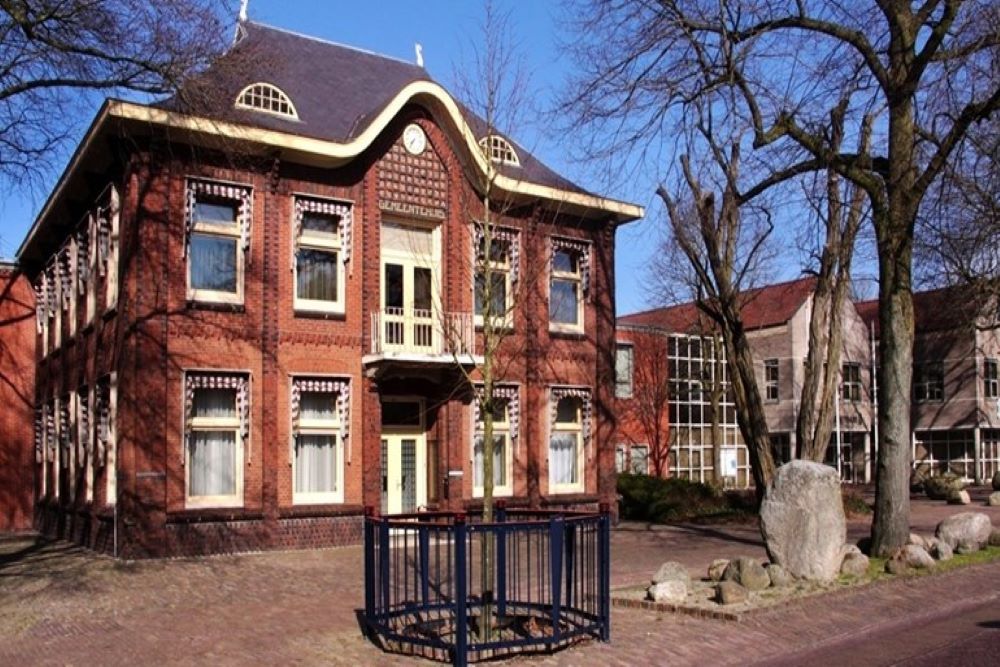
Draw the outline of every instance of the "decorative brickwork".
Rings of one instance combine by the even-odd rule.
[[[448,174],[440,157],[430,144],[418,155],[409,154],[400,137],[379,162],[378,179],[379,208],[384,211],[421,218],[443,219],[447,216],[448,204]]]

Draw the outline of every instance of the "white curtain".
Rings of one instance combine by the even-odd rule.
[[[195,392],[194,399],[192,405],[192,418],[237,418],[236,405],[236,389],[199,388]]]
[[[191,437],[189,496],[211,496],[232,495],[236,494],[235,471],[236,431],[195,431]]]
[[[328,493],[336,491],[336,436],[329,434],[300,434],[297,439],[296,447],[295,490],[299,493]]]
[[[571,484],[577,482],[577,435],[572,433],[553,433],[550,440],[550,454],[549,458],[550,474],[550,483],[555,484]]]
[[[505,452],[506,438],[501,434],[494,434],[494,459],[493,468],[494,486],[502,486],[506,484],[506,457]],[[483,448],[484,440],[481,435],[476,435],[474,442],[474,486],[481,488],[484,484],[484,469]]]

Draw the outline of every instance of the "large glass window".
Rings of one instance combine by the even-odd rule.
[[[553,252],[550,286],[549,315],[552,328],[558,330],[578,331],[583,329],[582,296],[582,276],[579,253],[571,249],[558,248]]]
[[[343,312],[343,264],[341,257],[340,215],[315,211],[302,211],[301,216],[301,227],[297,242],[295,269],[296,277],[295,308],[299,310],[317,310]]]
[[[241,233],[238,217],[239,202],[199,193],[195,195],[195,203],[192,214],[192,228],[188,244],[188,275],[189,297],[196,300],[233,303],[242,301],[242,288],[243,254],[240,249]]]
[[[549,447],[549,483],[551,492],[583,491],[582,473],[583,453],[582,400],[578,397],[567,396],[559,399],[551,432]]]
[[[495,495],[512,495],[511,475],[511,440],[510,405],[508,399],[494,398],[492,402],[493,432],[493,479]],[[484,483],[484,413],[480,411],[473,444],[473,464],[474,496],[482,496]]]
[[[294,471],[294,497],[296,502],[334,502],[341,500],[340,485],[340,458],[339,439],[340,421],[337,408],[337,393],[324,391],[303,391],[300,395],[298,430],[295,442]]]
[[[632,345],[627,345],[619,344],[616,349],[615,372],[615,396],[618,398],[631,398],[633,391],[633,381],[634,349]]]

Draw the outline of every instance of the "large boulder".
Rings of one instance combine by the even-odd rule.
[[[838,575],[842,562],[842,548],[846,539],[846,523],[842,502],[840,482],[835,469],[829,466],[804,460],[794,460],[780,467],[771,486],[767,489],[760,513],[761,529],[771,561],[780,565],[793,577],[812,580],[829,581]]]
[[[687,599],[688,589],[684,582],[680,580],[669,580],[652,584],[647,590],[647,599],[657,602],[679,603],[683,602]]]
[[[770,577],[762,565],[754,559],[749,557],[742,557],[730,562],[723,575],[723,581],[734,581],[751,591],[767,589],[771,584]]]
[[[965,552],[975,551],[988,544],[992,527],[990,519],[987,514],[979,512],[964,512],[948,517],[939,523],[935,532],[936,537],[956,551]]]
[[[1000,491],[1000,471],[997,471],[992,478],[992,488],[997,491]]]
[[[929,553],[935,560],[940,561],[950,560],[953,556],[953,550],[948,544],[937,538],[930,538],[930,545],[928,551]]]
[[[924,487],[927,497],[933,500],[948,500],[951,495],[964,489],[965,485],[961,477],[954,473],[949,471],[937,476],[927,478],[924,483]]]
[[[793,582],[793,578],[779,565],[775,563],[768,563],[766,568],[772,587],[779,588],[785,587],[791,585]]]
[[[926,569],[933,568],[936,564],[933,558],[923,547],[910,544],[903,547],[898,557],[905,562],[908,567],[918,569]]]
[[[652,580],[653,585],[671,581],[678,581],[682,583],[686,589],[690,584],[690,576],[685,566],[677,562],[669,561],[663,563],[657,571]]]

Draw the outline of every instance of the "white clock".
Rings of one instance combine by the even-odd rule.
[[[426,149],[426,135],[420,126],[414,123],[410,123],[404,130],[403,135],[403,143],[406,150],[413,155],[419,155]]]

